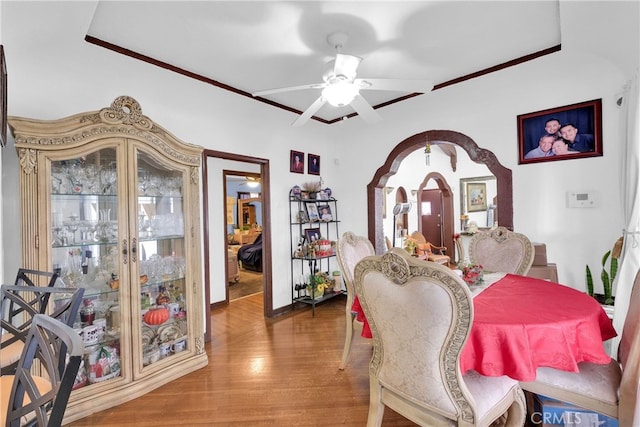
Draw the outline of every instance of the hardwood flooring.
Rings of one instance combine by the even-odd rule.
[[[239,269],[239,281],[234,283],[229,283],[229,299],[230,301],[250,295],[263,292],[263,277],[262,273]]]
[[[318,305],[313,318],[310,308],[303,308],[275,319],[268,320],[263,318],[262,293],[231,301],[229,305],[212,310],[212,341],[205,346],[210,361],[207,367],[178,379],[130,402],[95,414],[70,424],[74,427],[101,426],[291,426],[364,426],[367,422],[369,394],[368,366],[372,350],[371,341],[360,336],[361,327],[357,324],[349,362],[344,372],[338,369],[344,343],[345,327],[345,297],[337,297]],[[416,425],[387,408],[382,426],[396,427]]]

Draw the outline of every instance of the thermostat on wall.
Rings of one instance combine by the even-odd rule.
[[[597,206],[596,193],[592,191],[568,191],[567,194],[567,207],[572,208],[588,208]]]

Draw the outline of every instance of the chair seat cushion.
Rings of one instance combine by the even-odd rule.
[[[608,364],[604,365],[584,362],[579,363],[579,373],[569,372],[551,368],[542,367],[537,369],[535,383],[541,386],[552,388],[568,395],[580,395],[612,405],[617,405],[618,399],[618,389],[621,379],[622,374],[619,364],[613,360]],[[561,394],[557,393],[551,396],[561,396]]]
[[[490,377],[481,375],[475,371],[471,370],[463,375],[464,382],[474,399],[476,404],[476,416],[479,421],[486,421],[485,418],[494,407],[507,396],[509,400],[512,399],[513,394],[510,390],[519,388],[518,382],[506,376],[494,377]],[[477,422],[478,426],[483,422]]]
[[[0,377],[0,425],[2,426],[6,425],[6,420],[8,407],[11,394],[11,391],[14,379],[14,375],[4,375]],[[41,377],[34,376],[33,378],[37,387],[41,394],[48,393],[51,389],[51,384],[49,380]],[[25,425],[36,416],[33,412],[24,416],[20,425]],[[31,402],[27,394],[24,396],[23,406]]]
[[[613,360],[605,365],[583,362],[579,364],[579,372],[575,373],[549,368],[538,368],[536,372],[536,380],[532,382],[521,382],[521,387],[525,390],[565,402],[593,411],[601,413],[613,418],[618,418],[619,414],[618,407],[618,391],[622,375],[620,367],[617,361]]]
[[[13,337],[13,335],[6,333],[2,335],[2,347],[0,353],[0,367],[5,367],[10,365],[19,361],[22,351],[24,347],[24,342],[20,341],[15,341],[5,347],[4,342]]]

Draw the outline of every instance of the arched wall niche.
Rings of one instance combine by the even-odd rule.
[[[471,160],[477,163],[485,164],[496,178],[497,184],[497,200],[499,224],[513,231],[513,204],[512,171],[500,164],[493,152],[479,147],[473,139],[461,133],[448,130],[430,130],[413,135],[400,142],[390,153],[385,162],[376,172],[371,182],[367,185],[368,223],[368,237],[373,244],[377,253],[384,253],[385,245],[383,233],[382,212],[383,203],[382,196],[383,189],[389,178],[397,172],[401,163],[409,154],[425,145],[427,140],[433,145],[439,142],[448,142],[459,146],[467,152]]]

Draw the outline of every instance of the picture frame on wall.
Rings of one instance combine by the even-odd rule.
[[[4,147],[7,142],[7,129],[8,125],[7,116],[7,94],[8,90],[6,62],[3,45],[0,45],[0,147]]]
[[[467,204],[467,212],[473,212],[486,211],[487,207],[486,194],[486,183],[468,183],[466,188]]]
[[[304,153],[299,151],[290,150],[290,172],[304,174]]]
[[[308,157],[308,171],[307,169],[308,174],[313,175],[320,175],[320,157],[319,155],[311,154],[309,153],[307,157]]]
[[[599,156],[603,156],[602,127],[602,99],[596,99],[579,103],[538,111],[517,116],[519,164],[576,159]]]

